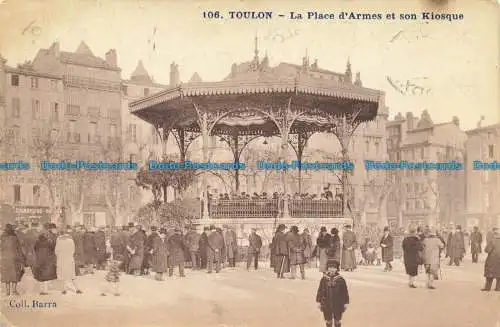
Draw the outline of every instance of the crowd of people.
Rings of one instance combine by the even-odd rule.
[[[120,275],[148,276],[153,275],[155,280],[162,281],[168,276],[173,276],[176,269],[181,278],[186,276],[185,268],[219,273],[224,266],[233,267],[244,257],[247,269],[258,269],[260,260],[266,250],[261,237],[254,228],[247,238],[247,246],[243,251],[234,228],[227,226],[219,227],[207,226],[199,234],[193,226],[185,228],[160,228],[153,226],[146,230],[140,225],[132,224],[119,228],[97,228],[78,225],[58,228],[52,223],[41,225],[34,223],[29,226],[18,227],[7,224],[1,239],[2,261],[2,279],[8,295],[19,295],[17,285],[28,267],[39,284],[41,295],[48,295],[48,282],[57,279],[63,282],[63,294],[70,290],[78,294],[82,293],[76,282],[79,275],[94,274],[96,270],[107,270],[106,279],[112,287],[112,293],[119,296]],[[269,245],[270,265],[279,279],[290,273],[289,278],[296,279],[298,270],[302,279],[306,278],[306,267],[318,266],[320,272],[326,273],[332,261],[339,262],[339,269],[346,271],[355,271],[358,265],[385,263],[384,271],[389,272],[393,271],[394,251],[397,242],[388,227],[382,231],[376,230],[353,231],[352,226],[346,225],[341,234],[336,227],[328,231],[326,227],[321,227],[318,237],[314,239],[307,227],[300,232],[298,226],[287,227],[280,223]],[[477,263],[479,254],[482,250],[483,238],[477,227],[469,236],[467,243],[462,229],[458,226],[445,234],[432,228],[411,229],[402,242],[403,257],[406,273],[410,276],[409,287],[415,288],[415,278],[421,269],[426,269],[428,288],[434,289],[434,280],[439,279],[440,263],[443,255],[449,258],[448,264],[459,266],[464,258],[468,242],[472,256],[472,262]],[[484,251],[488,253],[485,266],[486,290],[491,290],[493,279],[497,279],[496,290],[500,290],[500,236],[497,228],[486,235],[487,246]],[[359,244],[360,237],[365,240]]]

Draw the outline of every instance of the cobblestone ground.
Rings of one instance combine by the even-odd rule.
[[[121,296],[100,296],[104,283],[104,271],[81,277],[77,280],[84,294],[78,295],[72,293],[62,295],[56,283],[51,287],[51,295],[39,297],[35,282],[29,274],[25,277],[21,286],[22,296],[14,298],[2,297],[4,326],[31,327],[53,326],[86,327],[115,326],[126,327],[252,327],[260,326],[287,327],[325,326],[315,301],[317,287],[321,274],[314,268],[307,269],[307,280],[277,280],[269,269],[264,267],[260,270],[248,272],[242,268],[225,268],[219,275],[187,270],[187,277],[182,279],[175,276],[160,282],[148,277],[122,276]],[[500,327],[500,292],[481,293],[483,264],[473,265],[468,257],[462,267],[443,266],[441,280],[436,282],[437,290],[429,290],[425,287],[425,276],[420,274],[417,289],[409,289],[401,262],[394,263],[394,272],[384,273],[381,266],[361,267],[356,271],[343,273],[350,289],[351,303],[343,321],[343,326],[361,327],[469,327]],[[11,308],[12,299],[18,303],[25,299],[29,305],[34,300],[56,302],[57,308]]]

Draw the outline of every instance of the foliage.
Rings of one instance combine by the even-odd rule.
[[[141,167],[137,174],[135,179],[137,186],[152,192],[154,201],[161,201],[167,204],[167,188],[171,187],[181,192],[187,189],[196,179],[195,171],[186,169],[176,170],[150,170],[145,167]],[[163,162],[174,162],[176,160],[168,159]]]
[[[148,226],[152,225],[163,226],[168,228],[173,227],[183,227],[191,224],[193,220],[200,216],[200,201],[192,199],[175,200],[174,202],[163,203],[156,201],[147,204],[140,208],[135,218],[135,222]]]

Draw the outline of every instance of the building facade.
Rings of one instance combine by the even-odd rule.
[[[388,219],[391,225],[405,227],[412,225],[428,225],[437,226],[451,223],[464,224],[465,200],[465,169],[453,171],[421,170],[402,170],[392,172],[393,186],[390,191],[387,206]],[[437,163],[450,162],[465,163],[465,143],[467,136],[460,128],[459,119],[455,116],[451,122],[435,124],[425,109],[419,118],[414,117],[412,113],[407,113],[405,118],[400,114],[396,115],[394,120],[387,123],[387,149],[390,162],[406,161],[411,162],[433,162]]]
[[[54,42],[49,49],[40,49],[32,62],[14,67],[4,66],[5,98],[6,106],[4,124],[7,135],[7,143],[4,149],[8,161],[24,160],[31,163],[31,169],[23,172],[3,172],[7,193],[2,201],[16,205],[43,204],[57,211],[64,207],[65,217],[59,222],[69,224],[80,223],[97,226],[113,224],[115,219],[111,213],[112,202],[106,195],[111,183],[105,173],[83,172],[41,171],[39,165],[40,160],[47,160],[52,162],[81,160],[94,161],[106,161],[117,156],[110,153],[121,153],[121,71],[117,66],[116,50],[110,50],[103,59],[95,55],[83,41],[75,52],[61,51],[58,43]],[[59,219],[54,215],[53,220]]]
[[[496,226],[500,226],[500,204],[498,200],[500,197],[500,175],[497,170],[478,170],[474,169],[474,161],[480,161],[486,163],[500,162],[500,124],[482,127],[479,126],[475,129],[467,131],[468,139],[466,143],[467,155],[468,158],[466,168],[467,211],[466,220],[467,227],[479,226],[484,230]]]

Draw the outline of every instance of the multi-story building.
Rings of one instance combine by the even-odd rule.
[[[113,185],[104,174],[79,172],[72,174],[66,172],[56,173],[42,173],[38,168],[40,160],[59,161],[63,160],[74,161],[78,159],[91,161],[106,160],[111,157],[110,152],[121,152],[121,79],[115,50],[110,50],[104,59],[94,55],[83,41],[75,52],[60,51],[59,43],[55,42],[47,49],[40,49],[32,62],[14,67],[5,66],[4,84],[6,82],[5,97],[6,105],[4,126],[8,133],[7,152],[5,157],[8,161],[25,160],[33,163],[30,171],[3,174],[6,179],[4,189],[10,189],[4,200],[9,203],[18,204],[43,203],[52,208],[64,206],[66,214],[65,223],[81,223],[97,225],[113,224],[115,219],[112,214],[113,200],[106,197],[106,190]]]
[[[474,169],[474,161],[479,161],[483,163],[500,163],[500,124],[482,127],[478,126],[477,128],[467,132],[468,139],[466,143],[467,159],[466,165],[467,217],[466,221],[468,228],[475,226],[479,226],[483,229],[489,229],[494,226],[500,226],[500,203],[498,200],[500,197],[500,175],[497,170],[478,170]]]
[[[418,225],[440,225],[451,223],[462,224],[465,207],[465,170],[449,171],[425,170],[400,170],[391,174],[393,185],[390,191],[387,206],[388,219],[392,225],[405,227],[411,224]],[[460,128],[458,118],[454,117],[452,121],[447,123],[435,124],[425,109],[419,119],[408,112],[405,119],[401,114],[397,114],[394,120],[387,123],[387,145],[389,160],[393,162],[405,161],[412,162],[449,162],[454,161],[463,164],[465,159],[465,143],[467,136]]]

